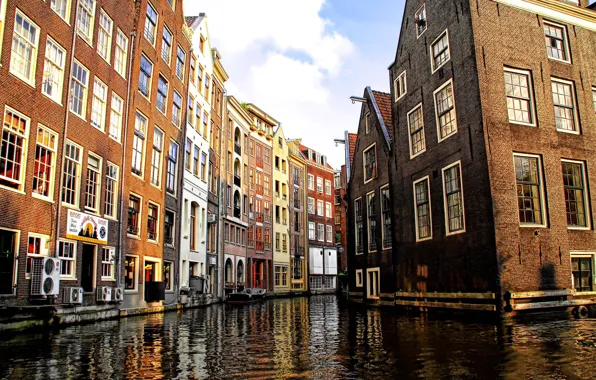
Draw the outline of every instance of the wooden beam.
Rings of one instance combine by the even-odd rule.
[[[521,292],[509,292],[511,298],[514,299],[530,298],[545,297],[551,297],[566,296],[574,294],[576,292],[572,289],[560,289],[558,290],[537,291]]]
[[[396,292],[395,295],[397,297],[420,298],[450,298],[473,299],[495,299],[495,293],[464,293],[458,292],[450,293],[428,292]]]
[[[349,295],[351,297],[362,297],[363,295],[363,293],[361,292],[349,292],[348,296]]]
[[[423,307],[442,308],[473,310],[492,311],[496,311],[496,306],[489,304],[481,304],[459,303],[438,302],[416,301],[395,300],[396,305],[405,306]]]
[[[528,310],[550,308],[555,308],[570,307],[584,305],[596,304],[595,300],[578,299],[576,300],[553,301],[547,302],[539,302],[531,303],[517,304],[511,305],[513,310]]]

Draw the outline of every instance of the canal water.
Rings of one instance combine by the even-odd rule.
[[[416,316],[402,316],[391,310],[358,308],[333,296],[318,296],[309,298],[278,299],[243,307],[220,305],[178,313],[140,317],[67,328],[41,334],[26,334],[0,338],[0,379],[296,379],[401,379],[405,378],[548,379],[596,378],[596,319],[539,322],[511,325]]]

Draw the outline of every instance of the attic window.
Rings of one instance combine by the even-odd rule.
[[[406,71],[404,70],[394,81],[394,85],[395,101],[397,101],[403,97],[407,92]]]
[[[418,10],[415,15],[415,21],[417,34],[417,38],[418,38],[426,31],[427,27],[427,21],[425,5],[424,3]]]

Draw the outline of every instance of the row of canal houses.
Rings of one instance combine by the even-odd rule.
[[[29,306],[40,311],[46,304],[60,311],[76,308],[141,310],[172,305],[198,305],[222,300],[228,293],[250,288],[263,288],[272,293],[334,291],[337,283],[337,262],[333,206],[333,171],[325,156],[303,145],[301,139],[288,139],[279,121],[254,104],[242,102],[225,90],[228,77],[217,48],[211,47],[206,14],[185,18],[182,0],[54,0],[50,1],[0,0],[0,78],[3,119],[0,164],[0,306],[10,314]]]
[[[389,67],[390,93],[377,92],[367,87],[362,95],[351,99],[362,104],[357,133],[345,133],[346,165],[342,169],[344,185],[335,190],[347,194],[339,214],[347,232],[350,298],[354,301],[413,309],[477,310],[510,315],[531,311],[566,310],[584,317],[596,302],[596,235],[594,231],[596,192],[590,187],[596,176],[596,7],[585,0],[508,0],[442,1],[406,0],[395,59]]]

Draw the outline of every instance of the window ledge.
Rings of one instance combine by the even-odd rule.
[[[77,281],[79,280],[75,277],[62,277],[61,275],[60,280],[61,281]]]
[[[117,279],[111,278],[107,278],[101,277],[101,281],[108,282],[115,282],[116,280]]]
[[[130,239],[139,240],[140,242],[141,238],[140,237],[136,235],[132,235],[127,233],[127,238],[132,238]]]
[[[568,226],[567,229],[571,231],[589,231],[592,229],[589,227],[584,227]]]

